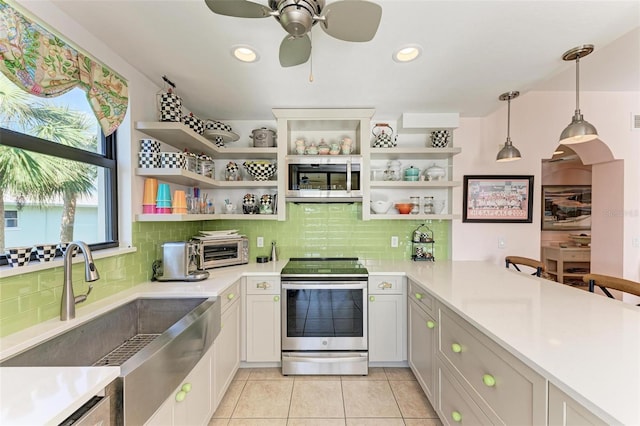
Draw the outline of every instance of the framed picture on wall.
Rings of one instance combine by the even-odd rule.
[[[532,223],[533,191],[534,176],[504,175],[465,175],[463,185],[463,222],[496,223]]]
[[[590,185],[547,185],[542,187],[542,215],[541,230],[558,230],[562,231],[577,230],[591,230],[591,207],[592,193]]]

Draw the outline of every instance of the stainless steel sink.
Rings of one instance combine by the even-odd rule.
[[[2,362],[0,366],[91,366],[114,365],[120,367],[120,377],[106,389],[112,398],[112,424],[138,425],[145,422],[180,383],[210,347],[220,330],[220,305],[215,298],[140,298],[116,308]]]

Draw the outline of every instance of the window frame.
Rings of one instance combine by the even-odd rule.
[[[117,187],[117,159],[116,148],[117,144],[116,131],[108,136],[101,134],[101,154],[83,150],[15,131],[0,127],[0,139],[2,145],[22,149],[33,152],[102,167],[108,170],[108,177],[105,181],[105,194],[106,212],[111,220],[105,224],[107,233],[111,235],[112,241],[97,243],[89,245],[92,250],[98,250],[119,247],[119,226]]]
[[[18,215],[18,211],[16,210],[5,210],[4,213],[4,226],[5,230],[10,229],[18,228],[19,226]],[[7,226],[8,220],[15,221],[15,226]],[[15,217],[7,217],[7,213],[11,213],[15,213]]]

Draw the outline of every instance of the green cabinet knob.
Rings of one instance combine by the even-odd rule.
[[[423,298],[423,295],[419,293],[415,293],[415,298],[419,300]]]
[[[435,327],[435,322],[434,322],[430,320],[426,322],[427,328],[432,329]]]
[[[235,294],[231,293],[227,295],[227,299],[229,300],[233,300],[231,299],[235,298]]]
[[[189,383],[185,383],[181,388],[181,390],[187,393],[189,393],[191,391],[192,387],[193,386]]]
[[[375,296],[371,295],[373,296],[369,296],[369,300],[370,302],[374,302],[375,300]]]
[[[176,394],[175,399],[177,402],[181,402],[185,400],[187,392],[181,390]]]
[[[451,346],[451,348],[454,353],[458,353],[462,352],[462,348],[460,344],[456,343],[453,343]]]
[[[495,386],[496,382],[495,378],[492,375],[488,374],[484,374],[482,378],[483,382],[486,386],[491,387]]]
[[[280,301],[280,296],[274,296],[273,300],[276,302]]]
[[[462,418],[462,417],[461,413],[457,411],[453,411],[451,414],[451,418],[452,418],[454,422],[461,422]]]

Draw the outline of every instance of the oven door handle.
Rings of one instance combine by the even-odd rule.
[[[366,289],[368,284],[364,283],[345,283],[311,284],[302,284],[282,283],[282,289],[286,290],[290,290],[319,289]]]
[[[303,362],[324,363],[329,364],[333,363],[356,362],[362,362],[363,358],[367,358],[367,354],[354,355],[350,354],[346,355],[339,355],[333,354],[329,357],[315,356],[296,356],[288,355],[283,353],[282,357],[292,362]]]

